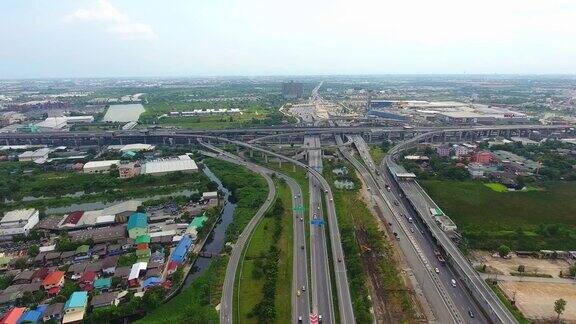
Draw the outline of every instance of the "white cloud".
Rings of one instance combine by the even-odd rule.
[[[107,0],[99,0],[90,8],[81,8],[65,16],[65,22],[94,22],[108,25],[104,29],[108,32],[122,37],[128,39],[153,39],[157,37],[152,28],[144,23],[134,22],[125,14],[121,12]]]

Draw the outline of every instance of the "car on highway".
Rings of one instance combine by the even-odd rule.
[[[315,212],[313,215],[314,220],[315,219],[317,218],[317,214]]]
[[[435,267],[437,268],[434,268],[434,270],[438,275],[440,273],[439,268]]]
[[[343,261],[342,260],[341,257],[338,257],[337,260],[339,262]]]
[[[372,189],[369,187],[367,187],[367,190],[370,191]]]
[[[301,290],[304,292],[306,291],[306,287],[304,286],[303,285]]]
[[[301,249],[304,249],[304,245],[301,245]]]
[[[298,318],[298,322],[301,323],[302,323],[302,316],[299,316]]]
[[[451,285],[454,287],[456,287],[456,283],[455,279],[451,279]]]
[[[414,232],[414,228],[412,227],[410,227],[410,230],[413,234]]]
[[[471,318],[474,318],[475,317],[473,312],[470,310],[468,310],[468,313]]]
[[[298,288],[297,292],[297,296],[300,297],[301,296],[301,292]]]
[[[322,322],[322,315],[320,315],[322,314],[318,315],[318,322]]]
[[[394,205],[397,206],[399,205],[398,201],[394,201]]]
[[[300,221],[303,221],[303,219],[304,218],[300,217]]]
[[[329,190],[325,189],[325,193],[328,193],[328,191]]]

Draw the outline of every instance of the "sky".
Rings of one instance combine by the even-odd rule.
[[[484,0],[480,1],[438,0],[188,0],[1,0],[0,8],[0,79],[19,78],[84,77],[150,77],[362,74],[576,74],[576,0]]]

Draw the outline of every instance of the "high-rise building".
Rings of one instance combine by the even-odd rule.
[[[286,82],[282,84],[282,94],[284,98],[284,99],[288,99],[290,100],[302,98],[303,94],[303,84],[301,83],[296,83],[292,81],[288,82]]]

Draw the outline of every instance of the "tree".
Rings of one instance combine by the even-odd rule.
[[[570,276],[575,277],[576,277],[576,264],[574,265],[572,265],[569,270],[569,272]]]
[[[37,245],[33,245],[29,247],[27,251],[29,256],[33,257],[36,257],[39,253],[40,251],[38,246]]]
[[[498,249],[498,254],[499,252],[500,257],[504,257],[508,256],[508,255],[511,251],[510,247],[509,247],[506,245],[500,245]]]
[[[24,269],[26,266],[27,260],[24,258],[18,258],[15,262],[15,264],[14,264],[17,269]]]
[[[518,268],[518,272],[522,273],[522,275],[525,271],[525,266],[523,265],[519,265]]]
[[[566,302],[563,298],[556,300],[554,306],[554,310],[557,314],[557,319],[559,322],[560,316],[565,310],[566,304]]]

